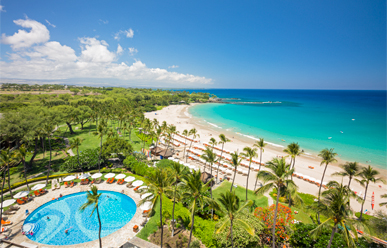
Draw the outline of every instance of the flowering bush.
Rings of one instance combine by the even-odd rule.
[[[276,242],[283,242],[289,240],[289,232],[290,228],[294,221],[294,217],[290,208],[279,203],[278,208],[275,233],[276,237]],[[265,227],[262,235],[263,240],[269,243],[271,239],[272,235],[272,230],[274,218],[275,208],[275,204],[264,208],[260,207],[256,208],[254,212],[255,216],[264,223]]]

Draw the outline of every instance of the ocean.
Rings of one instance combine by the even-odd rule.
[[[188,90],[198,92],[208,92],[230,103],[210,104],[200,104],[190,108],[189,112],[194,116],[203,119],[211,125],[220,129],[225,129],[253,139],[262,137],[267,141],[277,146],[283,147],[292,142],[298,142],[306,153],[316,154],[324,148],[334,148],[340,159],[348,161],[355,161],[381,168],[387,169],[386,104],[386,91],[355,91],[333,90],[273,90],[229,89],[205,89],[201,90]]]

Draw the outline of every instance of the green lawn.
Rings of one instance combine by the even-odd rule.
[[[263,196],[256,196],[252,190],[248,190],[248,199],[253,201],[253,206],[254,208],[259,207],[263,207],[268,206],[268,201],[267,197]],[[220,198],[221,193],[225,194],[226,192],[230,191],[231,185],[231,183],[227,181],[223,181],[214,191],[213,189],[213,198],[215,199]],[[246,196],[246,189],[242,187],[238,186],[237,188],[233,188],[237,196],[243,201],[245,200]]]

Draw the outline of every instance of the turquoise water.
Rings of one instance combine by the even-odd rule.
[[[304,151],[315,154],[325,148],[334,148],[340,158],[349,161],[356,161],[387,169],[386,154],[386,91],[328,91],[306,90],[201,90],[205,92],[209,92],[223,98],[239,98],[225,100],[235,104],[203,104],[190,108],[189,112],[194,116],[198,117],[221,128],[240,133],[254,138],[263,137],[268,141],[279,146],[285,146],[291,142],[298,142]],[[267,102],[260,104],[255,104],[258,102]],[[281,103],[272,103],[277,101]]]
[[[27,232],[32,231],[34,235],[27,235],[28,238],[36,242],[49,245],[72,245],[92,241],[98,239],[99,225],[96,210],[90,218],[93,207],[89,206],[82,214],[79,210],[80,206],[87,201],[86,191],[65,196],[57,200],[53,200],[41,206],[31,213],[24,222],[23,229]],[[123,194],[111,191],[98,191],[101,195],[99,203],[99,209],[102,226],[101,237],[104,237],[120,229],[130,221],[136,212],[136,204],[131,198]],[[70,229],[66,235],[65,231],[66,229]]]

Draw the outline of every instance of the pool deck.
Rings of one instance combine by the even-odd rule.
[[[50,190],[47,194],[37,197],[33,200],[23,205],[19,205],[20,209],[13,215],[6,215],[13,224],[9,226],[10,232],[5,234],[9,235],[9,241],[18,244],[25,242],[31,244],[37,245],[38,248],[51,247],[81,247],[90,248],[99,247],[99,239],[93,241],[75,245],[66,245],[56,246],[37,243],[29,239],[21,233],[21,228],[27,216],[25,214],[26,208],[31,213],[43,204],[50,201],[54,198],[57,198],[61,193],[63,196],[71,194],[90,190],[89,189],[89,185],[81,185],[77,184],[72,188],[64,188],[64,185],[58,190]],[[145,219],[142,215],[142,209],[137,208],[136,212],[131,220],[123,227],[117,231],[109,235],[102,238],[102,243],[103,247],[119,247],[123,245],[135,236],[137,234],[133,230],[133,226],[139,226],[139,231],[142,227],[140,225]],[[108,184],[105,182],[96,185],[99,190],[106,190],[118,192],[124,191],[124,193],[133,199],[137,205],[140,200],[140,194],[134,192],[133,188],[127,188],[126,185]],[[4,246],[3,243],[0,247],[17,247],[15,246]],[[4,238],[4,234],[1,234],[0,238]]]

